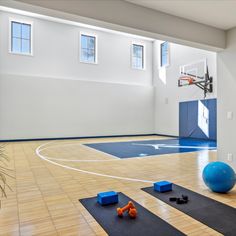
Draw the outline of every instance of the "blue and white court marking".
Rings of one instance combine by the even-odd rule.
[[[165,154],[180,153],[193,152],[205,150],[216,150],[216,141],[212,141],[195,139],[183,138],[178,139],[174,139],[154,140],[139,141],[117,142],[101,143],[83,144],[89,147],[120,158],[147,157],[145,156],[161,155]]]
[[[42,153],[48,149],[66,146],[83,145],[75,142],[63,144],[55,142],[51,142],[45,143],[36,148],[36,155],[41,159],[47,162],[56,166],[81,173],[122,180],[135,182],[152,183],[156,180],[144,179],[139,179],[130,177],[122,176],[116,176],[108,174],[95,172],[84,169],[80,167],[81,163],[101,162],[116,161],[126,161],[125,158],[129,158],[134,157],[134,159],[142,159],[149,156],[175,153],[186,152],[192,152],[206,150],[216,150],[216,142],[212,141],[199,140],[193,139],[167,139],[163,140],[157,140],[137,141],[121,142],[105,143],[83,144],[91,148],[95,148],[96,150],[108,153],[114,157],[109,160],[106,159],[102,160],[91,159],[81,160],[78,155],[77,159],[73,160],[69,158],[65,159],[58,156],[49,156]],[[72,163],[76,162],[78,166],[70,166],[71,161]],[[114,158],[115,155],[118,158]]]

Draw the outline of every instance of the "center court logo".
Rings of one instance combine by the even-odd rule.
[[[205,146],[207,147],[201,146],[188,146],[176,145],[160,144],[142,144],[132,143],[132,145],[141,146],[148,146],[152,147],[156,150],[158,150],[162,148],[183,148],[187,149],[185,148],[194,149],[205,149],[209,150],[217,148],[215,147],[211,147]]]

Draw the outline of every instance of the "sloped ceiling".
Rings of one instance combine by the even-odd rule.
[[[215,27],[220,29],[227,30],[231,28],[236,27],[236,1],[234,0],[175,0],[124,0],[130,2],[134,4],[139,5],[166,13],[176,16],[180,17],[200,23]]]

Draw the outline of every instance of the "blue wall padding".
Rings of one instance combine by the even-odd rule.
[[[101,205],[106,205],[118,203],[118,193],[113,191],[109,191],[107,192],[102,192],[97,194],[97,202]]]
[[[179,135],[181,134],[182,137],[188,137],[188,130],[187,128],[183,128],[187,125],[188,120],[188,116],[184,114],[187,114],[188,112],[188,104],[187,102],[183,102],[179,104]],[[181,130],[180,128],[181,126]]]
[[[209,136],[206,135],[198,125],[198,113],[203,111],[199,111],[198,106],[198,100],[194,101],[184,102],[180,102],[179,105],[179,137],[184,137],[206,139],[216,140],[217,126],[217,100],[215,99],[207,99],[203,100],[199,100],[205,107],[205,109],[208,109],[209,113],[208,128],[209,126]]]

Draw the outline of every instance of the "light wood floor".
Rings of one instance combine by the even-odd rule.
[[[152,184],[141,182],[136,182],[93,175],[61,167],[41,159],[36,155],[35,150],[47,141],[21,142],[7,143],[6,152],[10,159],[9,166],[14,169],[15,179],[8,181],[14,192],[8,191],[8,198],[2,200],[2,207],[0,211],[0,235],[19,235],[23,236],[40,235],[46,236],[61,235],[67,236],[72,235],[106,235],[106,233],[80,203],[79,198],[95,196],[98,192],[110,190],[121,191],[186,234],[194,236],[213,235],[221,235],[210,228],[140,190],[141,187],[149,186]],[[61,141],[50,141],[46,146],[41,148],[41,154],[52,158],[74,160],[110,160],[112,161],[70,162],[58,160],[52,162],[81,170],[93,172],[100,174],[154,181],[168,180],[232,206],[236,208],[236,189],[225,195],[211,193],[204,184],[201,177],[202,170],[208,162],[216,160],[216,151],[210,151],[156,156],[145,158],[133,158],[120,160],[82,145],[82,143],[123,141],[132,140],[158,139],[164,137],[149,137],[135,137],[73,140]]]

